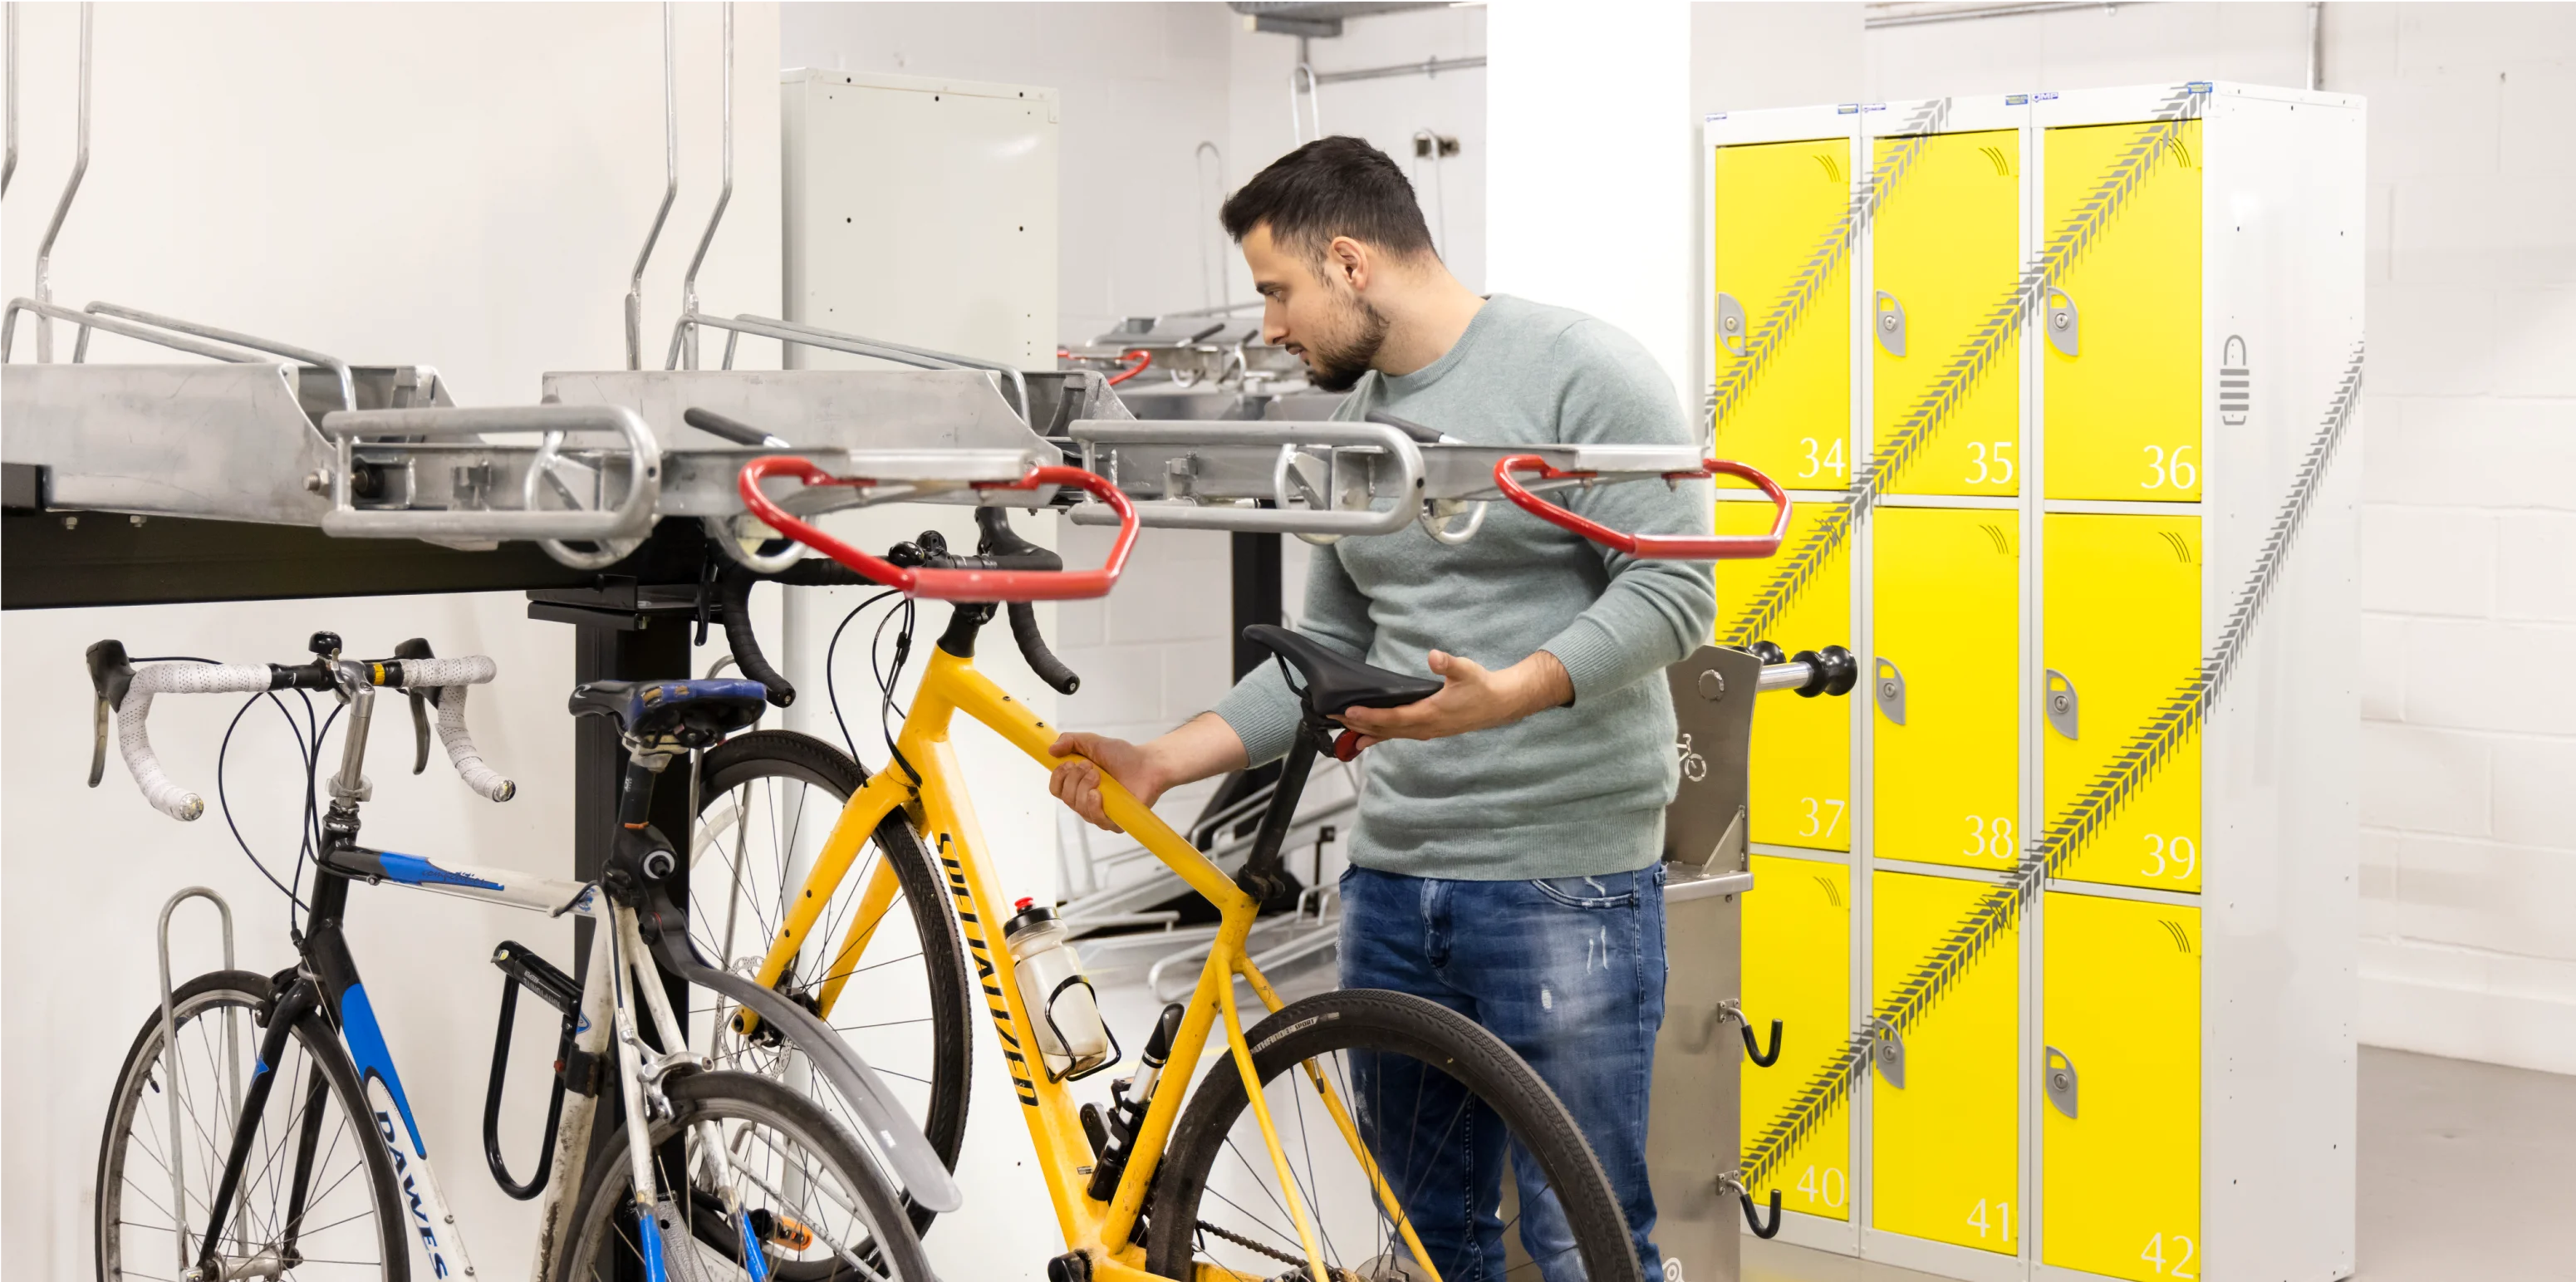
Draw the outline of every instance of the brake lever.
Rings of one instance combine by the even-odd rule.
[[[85,656],[95,692],[93,753],[86,785],[95,789],[102,782],[111,714],[122,702],[131,685],[135,671],[121,642],[109,638],[89,646]]]
[[[415,764],[412,771],[414,775],[423,774],[429,761],[430,743],[430,725],[426,707],[437,702],[440,692],[434,689],[429,691],[407,690],[415,742]],[[394,658],[406,660],[434,658],[431,647],[425,638],[412,638],[399,643],[394,650]]]

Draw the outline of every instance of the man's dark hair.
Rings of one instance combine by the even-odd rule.
[[[1385,154],[1355,136],[1330,136],[1302,145],[1269,165],[1224,202],[1220,216],[1224,229],[1238,243],[1254,228],[1266,225],[1274,242],[1319,262],[1332,238],[1346,236],[1403,258],[1437,253],[1414,190],[1401,168]]]

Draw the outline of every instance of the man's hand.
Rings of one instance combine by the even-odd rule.
[[[1386,739],[1433,739],[1509,724],[1539,711],[1568,704],[1575,697],[1569,676],[1557,657],[1543,650],[1501,671],[1491,671],[1465,658],[1434,649],[1428,656],[1430,669],[1446,683],[1441,691],[1416,703],[1388,709],[1351,708],[1338,719],[1361,734],[1361,748]]]
[[[1144,745],[1088,732],[1067,732],[1049,747],[1050,754],[1063,759],[1050,774],[1049,791],[1085,820],[1107,831],[1125,831],[1107,815],[1102,801],[1104,772],[1149,809],[1169,788],[1243,767],[1248,756],[1240,739],[1226,722],[1209,712]]]

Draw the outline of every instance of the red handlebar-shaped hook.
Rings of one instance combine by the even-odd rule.
[[[1721,473],[1752,482],[1774,502],[1777,516],[1767,536],[1697,536],[1620,533],[1551,503],[1523,487],[1512,473],[1535,471],[1541,480],[1590,479],[1598,474],[1592,471],[1559,471],[1537,455],[1513,455],[1497,462],[1495,484],[1511,502],[1543,520],[1618,551],[1640,558],[1698,560],[1766,558],[1775,555],[1788,529],[1793,503],[1781,486],[1748,464],[1708,458],[1700,471],[1668,473],[1667,480],[1704,479]]]
[[[867,485],[870,479],[836,477],[810,461],[792,456],[763,456],[742,467],[737,486],[745,505],[760,519],[789,538],[817,550],[875,582],[920,598],[966,602],[1010,602],[1096,598],[1106,595],[1121,575],[1140,524],[1128,497],[1104,479],[1079,467],[1041,465],[1013,483],[975,482],[977,490],[1025,490],[1047,485],[1077,486],[1107,504],[1119,517],[1121,527],[1101,568],[1073,571],[901,567],[850,545],[785,512],[760,489],[760,481],[772,476],[793,476],[807,485]]]

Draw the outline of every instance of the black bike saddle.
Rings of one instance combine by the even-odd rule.
[[[569,701],[572,715],[609,715],[624,733],[649,740],[684,731],[687,738],[712,740],[758,721],[766,706],[766,689],[757,682],[738,678],[650,682],[611,680],[596,681],[577,686]]]
[[[1439,692],[1445,686],[1441,680],[1406,676],[1355,660],[1293,631],[1272,625],[1253,625],[1244,629],[1243,637],[1272,651],[1301,674],[1307,706],[1317,715],[1334,716],[1354,707],[1387,708],[1413,703]]]

